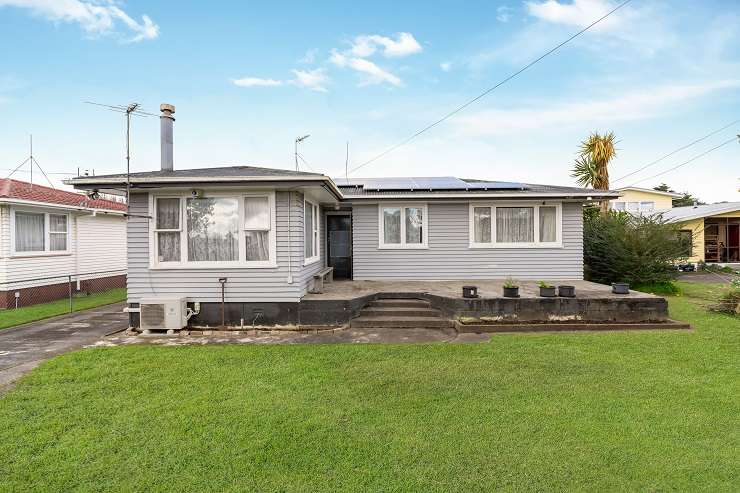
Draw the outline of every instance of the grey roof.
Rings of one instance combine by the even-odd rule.
[[[333,178],[334,182],[340,187],[356,188],[360,187],[366,190],[387,191],[393,190],[402,191],[481,190],[493,190],[497,189],[520,190],[527,189],[523,184],[510,182],[477,180],[465,180],[450,176],[438,176],[434,177],[392,177],[370,178]]]
[[[455,179],[471,184],[470,189],[455,188],[434,190],[424,189],[389,189],[365,188],[360,185],[347,186],[341,183],[347,183],[341,178],[337,183],[344,196],[348,198],[381,198],[385,196],[400,196],[417,197],[422,195],[427,196],[473,195],[492,196],[522,196],[526,197],[539,196],[590,196],[595,199],[599,197],[616,197],[620,194],[615,191],[604,191],[578,187],[489,181],[468,179],[463,180]],[[474,186],[481,184],[491,185],[486,187]],[[496,184],[505,185],[497,188]],[[356,180],[349,179],[350,184]]]
[[[281,169],[250,166],[230,166],[226,167],[215,167],[166,171],[159,170],[155,171],[139,172],[130,173],[130,178],[149,178],[153,179],[162,178],[205,178],[217,176],[220,177],[287,177],[302,176],[300,177],[313,176],[319,178],[325,176],[319,173],[313,173]],[[115,174],[77,177],[69,180],[71,183],[83,179],[126,179],[126,173],[121,174]]]
[[[722,203],[692,206],[677,207],[661,213],[664,220],[668,222],[681,222],[721,214],[737,211],[740,211],[740,202],[724,202]]]

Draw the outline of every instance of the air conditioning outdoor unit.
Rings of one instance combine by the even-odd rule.
[[[178,330],[187,326],[188,316],[187,302],[185,298],[152,298],[150,299],[142,300],[140,304],[140,328],[143,330],[155,329]]]

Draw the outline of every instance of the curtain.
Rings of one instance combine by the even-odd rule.
[[[156,214],[157,218],[156,229],[172,230],[173,229],[180,229],[180,198],[161,198],[157,200],[157,209]]]
[[[269,260],[269,231],[246,231],[246,261],[265,261]]]
[[[534,209],[531,207],[496,207],[496,241],[500,243],[528,243],[534,241]]]
[[[401,244],[401,208],[385,208],[383,211],[383,219],[384,243],[389,244]]]
[[[270,229],[269,197],[249,197],[245,198],[245,224],[244,228],[249,230],[254,229]]]
[[[50,251],[67,251],[67,215],[51,214],[49,216],[49,231]]]
[[[181,259],[180,251],[181,253],[180,232],[157,232],[158,248],[158,260],[161,262],[179,262]]]
[[[539,242],[553,242],[557,241],[556,232],[556,207],[539,207]]]
[[[405,209],[405,223],[406,229],[405,234],[406,243],[411,244],[419,244],[423,243],[423,230],[422,232],[423,219],[422,215],[423,213],[421,208],[410,207]]]
[[[15,250],[18,252],[29,252],[44,251],[44,228],[45,218],[44,214],[40,214],[15,212]]]
[[[491,207],[474,207],[474,239],[475,243],[491,243]]]
[[[187,233],[188,241],[188,261],[238,261],[238,247],[239,225],[238,202],[237,198],[195,198],[186,200]]]
[[[304,215],[304,222],[305,226],[304,237],[304,242],[305,258],[315,257],[314,250],[314,206],[307,202],[305,202]]]

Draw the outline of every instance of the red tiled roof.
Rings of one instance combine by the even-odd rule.
[[[56,189],[40,185],[12,179],[5,178],[0,180],[0,198],[14,199],[68,206],[119,211],[126,211],[126,204],[104,199],[91,200],[86,196],[82,194]]]

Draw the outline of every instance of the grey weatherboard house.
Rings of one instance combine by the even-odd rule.
[[[127,248],[128,264],[128,301],[131,308],[151,297],[180,297],[200,306],[199,313],[191,320],[192,324],[216,324],[220,322],[223,300],[226,320],[231,323],[290,324],[303,322],[301,304],[319,272],[332,266],[334,279],[371,280],[482,280],[512,277],[523,280],[579,280],[583,279],[582,210],[584,203],[617,197],[619,193],[571,187],[485,181],[450,177],[404,178],[332,179],[321,174],[246,166],[181,170],[172,169],[172,127],[174,107],[163,105],[162,128],[162,167],[159,171],[75,178],[67,182],[87,192],[121,193],[130,187]],[[131,313],[132,326],[138,326],[138,313]]]

